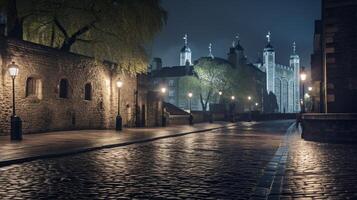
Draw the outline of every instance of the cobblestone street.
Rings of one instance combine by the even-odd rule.
[[[281,199],[357,199],[357,146],[354,144],[330,144],[305,141],[299,138],[298,135],[293,135],[290,139],[289,149],[289,154],[284,181],[283,190],[281,195]]]
[[[8,167],[0,168],[0,199],[134,199],[248,199],[252,194],[259,178],[262,174],[266,165],[274,155],[291,121],[277,121],[266,123],[243,123],[241,126],[194,134],[173,138],[164,139],[146,143],[132,145],[57,158],[34,161]]]

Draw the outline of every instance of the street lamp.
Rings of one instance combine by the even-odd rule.
[[[302,93],[304,96],[305,92],[305,83],[307,76],[305,72],[305,70],[303,67],[300,75],[300,78],[302,82]],[[303,96],[302,101],[301,108],[301,112],[304,113],[305,111],[305,101]]]
[[[164,97],[166,93],[167,90],[166,87],[162,87],[160,90],[162,95],[162,104],[161,109],[162,123],[162,127],[165,127],[166,126],[166,122],[165,111],[164,113],[165,109],[164,102]]]
[[[249,96],[246,98],[248,99],[249,113],[249,121],[253,120],[252,119],[252,107],[251,109],[252,105],[251,104],[252,98],[253,97]]]
[[[192,108],[192,101],[193,93],[191,92],[188,93],[189,101],[189,110],[190,114],[189,119],[189,124],[192,125],[193,125],[193,121]]]
[[[120,79],[119,81],[117,81],[116,85],[118,89],[118,108],[116,120],[116,129],[117,131],[121,131],[122,129],[122,118],[120,113],[121,97],[121,89],[123,85],[123,83]]]
[[[314,89],[311,87],[312,86],[308,87],[308,91],[310,92]]]
[[[220,103],[223,92],[221,91],[218,92],[219,95],[219,99],[218,103]]]
[[[234,121],[235,123],[235,100],[236,98],[233,94],[231,97],[231,102],[230,106],[231,104],[229,111],[230,109],[230,116],[232,124]]]
[[[12,62],[8,67],[9,75],[11,76],[12,80],[12,86],[13,106],[11,120],[11,140],[22,140],[22,122],[20,117],[16,116],[15,99],[15,79],[19,72],[19,66],[14,63],[16,62]]]

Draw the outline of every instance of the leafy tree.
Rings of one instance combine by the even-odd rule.
[[[180,79],[180,88],[178,96],[179,99],[183,100],[187,99],[186,103],[184,107],[187,109],[189,109],[188,98],[188,93],[191,92],[192,92],[194,96],[193,100],[195,100],[196,95],[199,95],[201,92],[200,82],[198,78],[195,76],[185,76],[181,78]],[[193,101],[192,104],[196,104],[196,101]]]
[[[218,58],[204,57],[196,61],[194,68],[195,72],[197,75],[199,82],[199,86],[200,90],[199,92],[200,102],[202,106],[203,111],[207,110],[208,103],[211,101],[212,97],[220,91],[225,90],[228,86],[228,82],[225,76],[228,70],[232,67],[226,60]]]
[[[160,6],[160,0],[16,0],[0,0],[0,6],[8,8],[8,19],[14,19],[11,23],[11,36],[60,49],[64,51],[69,51],[95,57],[101,60],[110,60],[118,63],[121,69],[134,73],[145,72],[148,58],[146,51],[146,47],[151,41],[157,32],[161,30],[166,21],[167,15],[166,11]]]

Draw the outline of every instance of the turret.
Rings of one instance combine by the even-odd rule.
[[[228,60],[234,67],[238,67],[240,65],[246,64],[247,60],[247,59],[244,52],[244,48],[241,46],[240,41],[239,35],[238,34],[235,38],[235,40],[233,40],[232,45],[228,54]]]
[[[268,42],[263,52],[263,66],[266,72],[266,79],[267,85],[266,83],[267,89],[267,93],[271,93],[269,92],[275,93],[275,51],[272,45],[271,44],[271,34],[269,31],[267,35],[267,40]]]
[[[192,58],[192,53],[189,47],[188,46],[188,37],[186,33],[185,36],[183,38],[185,43],[180,52],[180,66],[185,66],[187,62],[191,65],[192,65],[192,61],[191,56]]]
[[[299,112],[300,110],[300,59],[296,52],[296,44],[294,41],[293,46],[293,51],[290,57],[290,67],[293,69],[294,73],[294,81],[293,106],[294,112]]]

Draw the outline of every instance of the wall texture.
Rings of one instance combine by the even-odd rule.
[[[20,72],[15,82],[16,94],[16,111],[23,121],[23,132],[28,133],[61,130],[86,129],[107,129],[114,128],[118,107],[118,90],[116,86],[117,80],[122,80],[124,84],[121,93],[121,112],[123,119],[124,125],[131,126],[135,113],[135,93],[137,85],[137,78],[124,74],[118,74],[116,71],[116,65],[108,62],[104,63],[98,62],[91,58],[70,53],[63,52],[50,48],[28,42],[3,38],[0,41],[0,116],[0,134],[4,134],[9,133],[9,129],[12,104],[12,85],[11,78],[8,73],[8,66],[11,62],[15,62],[19,66]],[[28,78],[36,79],[38,95],[26,96],[26,86]],[[68,98],[59,98],[60,79],[67,79],[69,84],[68,91]],[[92,87],[92,100],[85,100],[85,84],[90,83]]]

